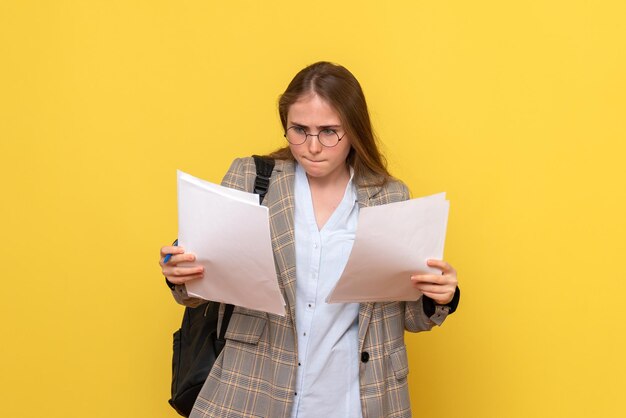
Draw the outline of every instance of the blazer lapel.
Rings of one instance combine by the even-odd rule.
[[[361,303],[359,307],[359,326],[358,331],[359,347],[359,351],[361,351],[363,347],[364,341],[372,314],[374,306],[374,302],[367,302],[365,303]],[[371,206],[371,201],[374,196],[380,192],[381,187],[377,186],[359,186],[357,192],[357,199],[360,208]]]
[[[291,317],[295,325],[295,305],[296,301],[295,290],[295,282],[296,276],[295,259],[294,212],[294,196],[293,192],[295,171],[293,161],[277,160],[274,174],[271,181],[273,185],[269,188],[266,200],[269,211],[271,236],[280,287],[286,300],[286,308],[290,310]]]

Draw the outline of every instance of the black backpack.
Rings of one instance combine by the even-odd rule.
[[[225,335],[234,306],[229,304],[225,305],[225,309],[220,331],[218,336],[217,324],[220,303],[210,301],[195,308],[186,307],[181,327],[173,336],[173,349],[171,398],[168,402],[181,416],[189,417],[196,399],[215,361],[225,345]],[[269,183],[275,160],[255,155],[256,175],[254,187],[254,193],[258,194],[261,203],[269,187]]]

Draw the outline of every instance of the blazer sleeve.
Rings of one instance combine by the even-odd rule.
[[[435,309],[435,313],[432,316],[428,317],[424,311],[424,307],[422,297],[421,297],[416,301],[406,302],[405,309],[405,329],[410,332],[429,331],[433,326],[442,324],[448,315],[449,307],[437,305]]]
[[[256,167],[253,158],[250,157],[246,158],[239,158],[234,160],[222,180],[221,185],[227,187],[244,191],[253,189],[253,185],[256,174]],[[185,285],[176,285],[172,290],[172,294],[176,302],[182,305],[190,307],[196,307],[207,302],[206,300],[199,298],[188,296]]]

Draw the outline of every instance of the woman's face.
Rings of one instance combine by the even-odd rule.
[[[350,139],[346,133],[338,113],[324,100],[314,93],[310,93],[303,96],[289,108],[287,118],[287,129],[294,126],[302,128],[309,134],[317,135],[324,129],[334,129],[342,139],[334,147],[326,147],[321,144],[317,136],[308,136],[305,142],[299,145],[288,144],[295,159],[305,170],[310,180],[338,181],[350,174],[346,162],[351,146]]]

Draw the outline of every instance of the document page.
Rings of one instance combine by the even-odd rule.
[[[426,259],[442,259],[449,208],[449,203],[445,198],[445,192],[430,196],[378,206],[360,209],[357,230],[354,244],[346,266],[335,287],[327,299],[328,303],[403,301],[417,300],[421,294],[412,284],[410,277],[418,273],[440,274],[440,270],[426,266]]]
[[[179,245],[185,248],[186,252],[196,254],[196,264],[202,264],[205,269],[204,278],[185,283],[188,295],[204,299],[231,304],[285,316],[284,301],[278,285],[271,243],[268,207],[260,206],[258,195],[228,188],[199,179],[178,170],[178,201]]]

